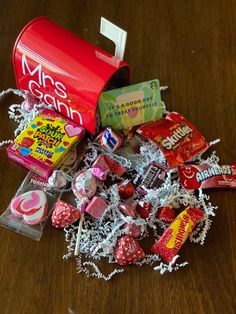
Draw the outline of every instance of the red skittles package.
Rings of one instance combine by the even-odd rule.
[[[182,187],[187,190],[211,188],[236,188],[236,165],[220,165],[222,166],[216,165],[184,165],[179,167],[179,174]]]
[[[137,131],[137,133],[151,140],[157,144],[164,154],[170,167],[173,168],[177,167],[179,165],[183,164],[197,154],[205,150],[209,147],[209,143],[205,139],[202,134],[198,131],[196,127],[192,124],[180,114],[173,112],[168,114],[165,118],[160,119],[157,121],[146,124],[140,127]]]

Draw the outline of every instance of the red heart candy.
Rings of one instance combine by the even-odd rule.
[[[69,144],[69,142],[68,141],[64,141],[63,144],[64,146],[68,146]]]
[[[135,262],[144,258],[145,254],[143,250],[135,239],[129,236],[123,236],[119,241],[116,249],[114,255],[115,261],[120,265],[124,265],[131,264]]]
[[[134,203],[124,203],[119,205],[119,208],[122,212],[124,214],[127,216],[129,216],[133,218],[137,217],[136,216],[136,210],[137,204],[133,202]]]
[[[139,213],[141,218],[145,219],[148,218],[150,213],[151,213],[152,209],[152,205],[150,203],[142,201],[140,201],[137,206],[137,209]]]
[[[168,222],[172,222],[175,217],[175,212],[173,208],[169,206],[164,206],[158,211],[157,215],[161,220],[168,223]]]
[[[52,221],[52,225],[57,228],[63,228],[70,225],[80,218],[80,213],[77,208],[76,208],[70,204],[67,203],[61,200],[60,200],[56,202],[52,215],[51,219]]]
[[[134,238],[136,238],[140,236],[142,232],[141,227],[140,225],[137,225],[133,223],[127,223],[124,225],[125,231],[125,233],[130,236]]]
[[[41,126],[43,123],[40,121],[38,121],[37,124],[39,126]]]
[[[127,199],[132,197],[135,191],[135,189],[132,183],[131,182],[127,182],[127,184],[125,181],[118,184],[118,190],[119,194],[123,199]]]

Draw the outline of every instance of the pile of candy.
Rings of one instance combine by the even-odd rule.
[[[25,180],[5,212],[0,218],[0,225],[32,237],[35,228],[43,227],[50,214],[52,225],[57,228],[64,228],[68,251],[64,258],[69,258],[75,255],[78,265],[78,272],[83,272],[88,276],[95,276],[109,281],[114,274],[124,272],[123,265],[134,264],[141,266],[147,263],[162,273],[178,269],[185,266],[187,262],[176,263],[180,249],[188,237],[191,242],[203,244],[216,208],[209,201],[209,197],[201,190],[208,188],[236,188],[236,166],[219,165],[219,159],[214,151],[204,160],[201,155],[219,140],[208,143],[196,127],[180,114],[167,111],[157,91],[159,82],[154,79],[151,83],[153,92],[131,109],[122,108],[123,97],[120,89],[102,93],[99,104],[103,129],[97,137],[90,137],[80,143],[84,134],[84,129],[56,113],[43,103],[37,103],[29,94],[13,90],[3,92],[0,96],[12,91],[25,99],[22,104],[9,106],[9,116],[19,124],[15,132],[16,138],[12,141],[3,141],[0,146],[11,143],[7,150],[9,157],[31,170],[27,178],[27,187]],[[95,262],[104,258],[118,266],[107,276],[102,273]],[[142,247],[142,239],[151,237],[148,255]],[[120,108],[112,103],[112,95],[118,95],[121,102]],[[67,195],[68,201],[61,200],[61,195]]]

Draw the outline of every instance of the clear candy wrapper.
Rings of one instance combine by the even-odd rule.
[[[29,172],[22,183],[18,190],[12,199],[13,200],[22,195],[26,195],[26,200],[21,201],[21,205],[26,203],[25,210],[27,210],[30,215],[24,215],[18,211],[13,214],[12,205],[12,200],[6,210],[0,217],[0,225],[17,233],[22,234],[35,240],[39,241],[42,235],[43,229],[51,213],[53,207],[56,201],[62,196],[63,190],[59,191],[56,191],[52,189],[48,189],[37,183],[36,182],[40,183],[39,179],[36,175],[31,172]],[[36,194],[34,197],[34,194],[30,196],[32,200],[32,204],[27,204],[27,199],[29,201],[26,192],[32,192],[36,190],[38,195],[41,190],[46,196],[46,201],[47,205],[44,209],[44,213],[38,213],[41,214],[41,222],[34,225],[25,222],[25,218],[30,218],[35,218],[37,213],[33,212],[37,209],[37,204],[39,201]],[[45,204],[39,204],[41,205],[38,211],[40,211]],[[15,204],[18,205],[13,207],[19,208],[19,204]],[[30,223],[35,222],[33,219],[31,219]]]

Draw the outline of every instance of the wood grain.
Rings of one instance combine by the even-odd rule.
[[[29,20],[37,16],[45,15],[89,41],[112,52],[113,46],[99,34],[100,17],[104,16],[128,31],[128,40],[125,60],[132,66],[132,82],[139,82],[158,77],[163,85],[170,86],[163,96],[169,109],[182,113],[201,130],[208,140],[221,138],[221,142],[216,148],[222,162],[231,164],[236,162],[235,144],[236,100],[236,43],[235,39],[236,19],[236,1],[207,0],[109,1],[100,0],[74,1],[59,0],[23,1],[1,1],[0,20],[0,90],[16,86],[11,60],[11,54],[15,39],[22,28]],[[235,290],[236,262],[235,191],[215,190],[210,192],[212,203],[219,206],[204,247],[187,243],[182,250],[182,257],[189,261],[189,266],[177,272],[161,276],[149,267],[127,267],[127,271],[110,282],[104,282],[77,274],[75,260],[63,261],[62,257],[66,250],[63,232],[54,229],[47,223],[42,239],[39,243],[0,228],[0,241],[1,262],[0,271],[0,314],[75,313],[83,314],[98,313],[162,313],[236,313]],[[2,214],[27,172],[27,171],[7,158],[4,150],[0,151],[0,210]],[[7,106],[16,98],[8,97],[1,102],[0,121],[0,140],[13,137],[14,124],[7,119]],[[112,268],[104,262],[101,268],[108,273]]]

